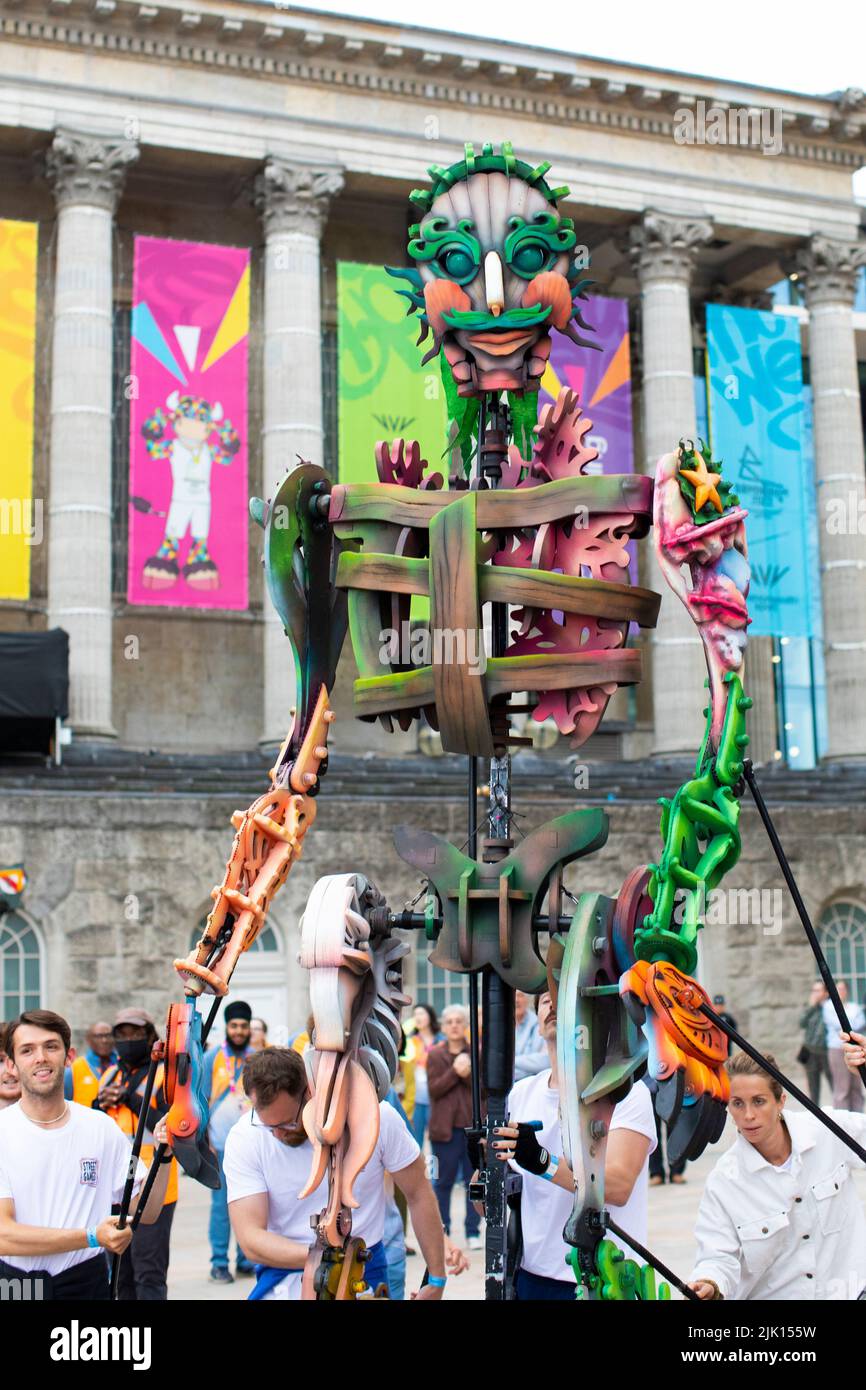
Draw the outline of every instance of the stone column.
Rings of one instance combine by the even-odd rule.
[[[864,448],[852,313],[858,270],[866,264],[866,241],[842,242],[815,235],[796,259],[809,313],[809,348],[814,418],[814,439],[828,715],[828,759],[866,756],[866,721],[863,716],[863,700],[866,687],[866,485],[864,481]]]
[[[323,429],[321,347],[320,241],[331,198],[342,190],[344,180],[340,170],[286,162],[270,157],[255,184],[255,202],[262,216],[265,236],[263,436],[263,496],[272,497],[282,477],[301,458],[327,467],[323,455]],[[263,744],[279,743],[284,739],[294,701],[290,648],[266,592],[264,599],[264,705]]]
[[[681,437],[694,439],[697,427],[694,401],[692,339],[689,290],[697,250],[712,237],[712,227],[708,220],[646,211],[641,224],[630,228],[631,254],[641,291],[642,378],[644,471],[652,476],[659,456],[675,449]],[[656,756],[690,757],[698,750],[704,729],[702,692],[706,674],[701,641],[685,609],[665,583],[653,554],[649,566],[650,586],[662,594],[662,606],[652,640],[653,752]]]
[[[749,635],[744,682],[745,691],[754,703],[748,717],[749,742],[748,755],[756,765],[774,761],[775,750],[780,746],[777,726],[777,716],[775,692],[775,666],[773,662],[773,638]],[[769,291],[748,290],[722,281],[713,285],[708,298],[709,302],[765,311],[772,311],[773,297]],[[747,539],[749,523],[746,523]]]
[[[138,158],[138,146],[130,140],[58,130],[47,154],[46,171],[57,202],[56,258],[52,341],[48,583],[48,627],[64,627],[70,638],[70,724],[80,738],[102,739],[116,737],[112,722],[112,490],[111,483],[113,219],[128,165]]]

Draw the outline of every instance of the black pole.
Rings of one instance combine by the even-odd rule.
[[[125,1229],[133,1190],[136,1171],[145,1131],[159,1058],[158,1044],[155,1044],[152,1053],[135,1134],[132,1145],[127,1176],[123,1191],[117,1230]],[[111,1299],[115,1301],[119,1298],[119,1281],[122,1253],[112,1255],[111,1274]]]
[[[752,795],[788,887],[817,964],[823,982],[832,1002],[842,1031],[851,1034],[851,1025],[828,963],[814,929],[767,807],[756,781],[751,760],[745,760],[743,774]],[[863,1084],[866,1088],[866,1063],[858,1068],[858,1073]]]
[[[202,1029],[201,1040],[201,1046],[204,1047],[210,1032],[220,1005],[222,1001],[223,996],[217,995],[214,999],[205,1022]]]
[[[478,1033],[478,977],[476,971],[469,975],[469,992],[472,1113],[471,1138],[475,1144],[482,1135],[479,1038]],[[477,859],[477,756],[469,756],[468,761],[468,832],[469,850],[473,859]]]
[[[818,1119],[844,1144],[866,1164],[866,1149],[864,1149],[773,1064],[749,1043],[708,1004],[700,1004],[700,1009],[714,1023],[739,1047],[744,1051]]]
[[[506,1124],[508,1098],[514,1079],[515,1034],[514,990],[508,986],[487,966],[482,973],[482,1015],[483,1019],[482,1080],[487,1096],[485,1131],[487,1155],[493,1154],[494,1130]],[[485,1300],[490,1301],[506,1300],[510,1294],[506,1281],[507,1265],[507,1223],[508,1213],[506,1183],[509,1171],[507,1165],[493,1162],[487,1165],[485,1188],[486,1237],[485,1242]]]
[[[484,1124],[487,1155],[493,1154],[493,1131],[506,1122],[508,1097],[513,1085],[515,1042],[515,991],[488,967],[482,973],[481,1081],[486,1095],[486,1118]],[[513,1295],[508,1283],[507,1223],[508,1219],[507,1188],[508,1166],[489,1161],[484,1175],[485,1241],[485,1300],[504,1301]],[[494,755],[489,766],[489,833],[482,853],[485,860],[493,863],[510,849],[511,771],[507,747],[507,716],[494,712]],[[503,465],[507,461],[510,432],[509,413],[498,392],[482,399],[479,434],[478,483],[494,490],[501,482]],[[493,606],[492,656],[504,655],[508,642],[508,606],[500,604]]]
[[[661,1274],[664,1279],[673,1285],[690,1301],[702,1301],[697,1294],[646,1248],[637,1241],[610,1218],[609,1213],[605,1212],[605,1227],[634,1250],[645,1262],[649,1264]]]

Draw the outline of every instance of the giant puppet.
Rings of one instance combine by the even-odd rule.
[[[738,861],[740,797],[751,774],[742,677],[748,617],[749,567],[742,509],[708,450],[685,441],[659,461],[655,476],[587,476],[590,424],[570,389],[538,415],[537,394],[555,330],[592,349],[591,328],[580,317],[585,288],[572,222],[558,210],[564,194],[504,143],[429,172],[433,187],[410,195],[420,218],[410,229],[410,267],[391,270],[419,321],[426,361],[439,355],[452,424],[448,483],[437,467],[438,441],[382,441],[375,450],[379,482],[340,485],[316,462],[292,468],[268,502],[252,499],[251,514],[264,530],[266,581],[295,657],[292,726],[271,772],[270,788],[234,820],[235,843],[201,940],[187,959],[175,962],[186,996],[168,1012],[166,1082],[170,1139],[185,1170],[212,1187],[219,1176],[206,1140],[207,1108],[200,1089],[202,1041],[239,958],[260,933],[271,900],[301,853],[328,765],[329,694],[347,629],[358,670],[353,703],[359,718],[405,729],[421,718],[440,732],[445,751],[467,756],[469,822],[466,849],[422,829],[397,829],[396,849],[427,883],[423,907],[395,912],[361,867],[318,880],[304,914],[299,964],[308,971],[315,1029],[305,1057],[312,1095],[303,1115],[313,1154],[306,1192],[326,1191],[304,1277],[304,1297],[324,1300],[375,1296],[363,1281],[364,1248],[352,1235],[354,1182],[377,1142],[379,1105],[395,1074],[401,1038],[403,930],[424,931],[436,966],[468,975],[472,1008],[473,1124],[468,1137],[481,1162],[478,1191],[486,1210],[486,1297],[511,1297],[508,1216],[516,1184],[502,1164],[485,1165],[483,1140],[504,1120],[513,1071],[514,991],[550,988],[557,998],[561,1114],[566,1158],[576,1177],[574,1208],[566,1229],[579,1300],[669,1297],[651,1267],[622,1257],[604,1203],[604,1151],[613,1107],[647,1070],[658,1084],[655,1106],[668,1125],[670,1157],[695,1157],[720,1135],[725,1122],[727,1027],[694,977],[704,897]],[[654,626],[661,596],[629,583],[627,540],[646,536],[652,524],[661,572],[698,627],[709,671],[706,730],[694,773],[663,806],[659,862],[631,870],[615,899],[588,890],[575,900],[563,888],[563,869],[606,843],[609,817],[598,807],[575,809],[512,839],[511,721],[516,712],[552,719],[577,748],[595,731],[616,688],[641,679],[641,652],[627,644],[630,625]],[[413,595],[429,598],[428,640],[407,653],[382,643],[383,632],[404,632]],[[479,759],[487,760],[487,835],[478,837]],[[489,653],[483,641],[485,605],[493,615]],[[195,1001],[214,997],[204,1026]]]

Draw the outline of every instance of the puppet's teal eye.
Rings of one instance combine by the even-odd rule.
[[[539,242],[525,241],[517,247],[511,262],[511,268],[520,276],[534,275],[544,269],[549,259],[549,253],[548,248]]]
[[[460,283],[470,280],[477,274],[478,268],[476,263],[470,253],[462,247],[452,247],[444,249],[438,258],[438,265],[443,275]]]

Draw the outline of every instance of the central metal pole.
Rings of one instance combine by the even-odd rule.
[[[492,1158],[493,1131],[506,1121],[508,1097],[513,1084],[515,1037],[515,993],[493,970],[485,968],[482,975],[482,1028],[481,1083],[486,1094],[487,1110],[484,1126],[487,1160],[484,1180],[485,1202],[485,1300],[500,1301],[511,1297],[506,1280],[507,1256],[507,1184],[509,1168]],[[483,843],[482,858],[487,862],[498,862],[510,851],[511,763],[507,748],[508,722],[503,710],[498,717],[494,706],[492,713],[495,752],[489,767],[489,835]],[[507,461],[510,427],[507,408],[495,394],[483,405],[479,438],[479,485],[495,488],[501,480],[503,464]],[[492,656],[503,656],[508,644],[508,606],[493,605]]]

